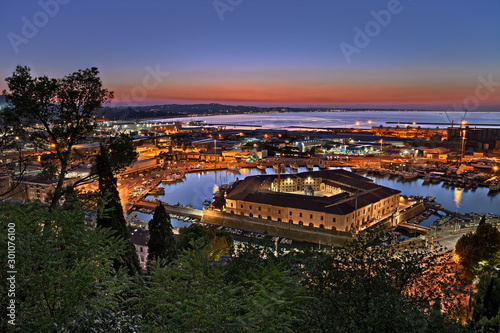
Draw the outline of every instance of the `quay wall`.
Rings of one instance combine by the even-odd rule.
[[[399,221],[406,221],[411,218],[425,211],[425,208],[423,202],[419,202],[419,203],[409,207],[400,213]]]
[[[204,209],[203,212],[202,222],[220,225],[227,227],[239,229],[247,231],[261,233],[288,238],[294,240],[316,243],[327,245],[341,245],[353,239],[353,235],[351,233],[312,227],[250,217],[232,214],[214,210]]]

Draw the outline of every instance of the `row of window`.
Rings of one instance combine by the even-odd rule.
[[[314,225],[313,223],[309,223],[308,227],[314,227]],[[291,224],[293,224],[294,223],[292,219],[291,219],[287,222]],[[323,224],[320,224],[319,227],[320,228],[324,229],[325,228]],[[300,225],[304,225],[303,221],[299,221],[298,224]],[[254,217],[252,213],[249,213],[248,217]],[[271,216],[267,216],[267,220],[272,220]],[[332,226],[332,230],[336,230],[338,229],[334,226]],[[282,222],[282,219],[280,218],[277,219],[278,222]],[[262,215],[261,217],[260,213],[257,217],[261,219],[262,219]],[[243,211],[242,213],[241,211],[240,215],[244,215]],[[231,214],[234,214],[234,211],[231,211]],[[335,222],[335,218],[333,218],[334,223]]]

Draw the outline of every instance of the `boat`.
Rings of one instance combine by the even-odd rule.
[[[175,182],[176,180],[172,175],[168,175],[163,181],[169,183]]]
[[[493,166],[485,163],[481,161],[480,162],[473,164],[471,164],[471,166],[477,169],[484,170],[490,170],[494,167]]]
[[[314,163],[310,162],[306,164],[307,169],[312,170],[313,170],[314,166]]]
[[[150,195],[164,195],[165,193],[164,187],[160,186],[158,186],[158,187],[154,189],[149,192]]]
[[[496,183],[491,183],[489,186],[489,193],[491,193],[496,192],[500,190],[500,182],[494,182]]]
[[[389,176],[390,178],[395,177],[399,177],[400,173],[398,170],[390,170],[389,172]]]
[[[423,180],[423,184],[427,184],[431,182],[431,180],[432,180],[430,175],[426,174],[428,175],[425,175]]]
[[[329,165],[324,161],[322,159],[319,163],[318,167],[320,168],[318,169],[329,169]]]
[[[299,169],[298,165],[295,163],[291,163],[290,165],[290,169],[295,171]]]
[[[384,176],[388,174],[390,172],[386,169],[380,169],[379,174],[382,176]]]
[[[240,166],[236,164],[228,164],[227,167],[228,170],[234,171],[238,171],[240,170]]]
[[[439,176],[431,176],[431,182],[435,184],[439,183],[441,181],[441,177]]]
[[[273,165],[273,170],[276,172],[282,173],[286,171],[286,167],[282,162],[281,164],[277,164]]]
[[[258,170],[265,171],[266,167],[265,165],[261,164],[257,164],[257,167],[256,167]]]
[[[403,174],[403,178],[406,180],[410,180],[414,179],[418,177],[418,174],[414,172],[406,172],[404,173]]]
[[[368,172],[368,168],[367,167],[357,166],[353,166],[352,168],[351,166],[351,171],[357,173],[366,173]]]

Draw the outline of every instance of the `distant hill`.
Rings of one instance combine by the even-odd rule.
[[[276,112],[291,112],[310,111],[310,109],[301,108],[279,107],[272,107],[236,106],[212,103],[208,104],[191,104],[187,105],[177,104],[155,105],[149,106],[119,107],[106,107],[100,110],[99,117],[103,117],[111,120],[118,119],[147,118],[163,118],[184,117],[210,115],[253,113]]]
[[[179,104],[172,104],[145,106],[134,106],[108,107],[102,108],[98,114],[99,119],[103,117],[108,120],[150,118],[168,118],[219,115],[254,113],[283,112],[299,112],[322,111],[330,111],[334,109],[338,111],[376,111],[379,109],[353,108],[340,108],[312,107],[307,108],[303,107],[264,107],[235,105],[226,105],[214,103],[208,104],[189,104],[185,105]],[[390,109],[385,108],[380,110],[390,111]]]

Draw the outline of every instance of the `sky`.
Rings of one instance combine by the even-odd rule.
[[[60,77],[86,67],[98,67],[104,86],[115,93],[114,105],[144,105],[174,103],[218,103],[234,105],[425,108],[430,109],[449,108],[459,110],[500,110],[500,0],[469,1],[459,0],[370,0],[142,0],[42,0],[38,1],[0,0],[0,91],[7,88],[4,79],[11,75],[17,65],[29,66],[34,76]]]

